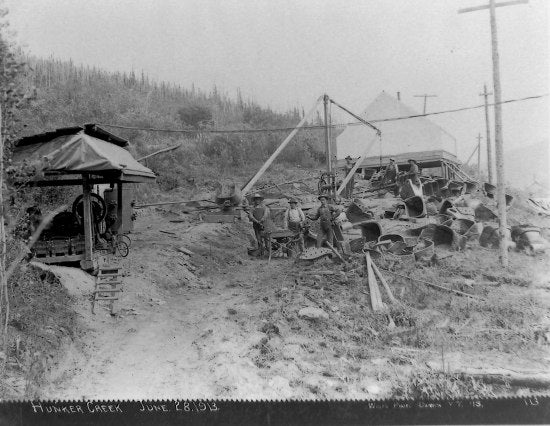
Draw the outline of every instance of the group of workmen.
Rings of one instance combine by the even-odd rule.
[[[399,170],[394,158],[390,158],[389,163],[384,172],[382,173],[380,187],[393,186],[394,195],[397,196],[399,193],[399,184],[398,180]],[[405,178],[410,179],[413,184],[417,186],[421,185],[420,177],[420,172],[419,167],[415,159],[408,159],[409,166],[409,171],[402,176]]]
[[[334,222],[341,212],[338,207],[328,203],[328,195],[321,194],[318,198],[321,204],[313,213],[305,214],[298,205],[298,200],[293,198],[289,199],[289,206],[284,213],[283,220],[283,228],[290,231],[299,236],[299,251],[301,252],[305,249],[304,238],[304,232],[306,228],[306,219],[313,220],[319,220],[319,231],[316,238],[316,247],[321,247],[325,243],[333,244],[334,240],[334,234],[333,230]],[[269,207],[265,205],[264,198],[261,194],[257,193],[252,196],[253,207],[248,209],[248,216],[253,224],[253,228],[257,244],[257,248],[261,251],[264,244],[268,244],[266,237],[270,232],[272,227],[271,216]]]
[[[298,205],[298,200],[293,198],[289,199],[289,206],[286,210],[283,217],[283,228],[290,231],[299,236],[299,248],[300,252],[304,250],[304,232],[306,228],[306,219],[313,220],[319,220],[319,230],[316,240],[316,247],[320,247],[327,242],[331,247],[334,242],[334,234],[333,227],[337,218],[341,213],[341,208],[329,203],[328,195],[322,194],[318,196],[321,205],[312,213],[306,215]],[[268,244],[268,236],[272,226],[270,210],[264,203],[264,198],[261,194],[257,193],[252,196],[252,207],[246,209],[248,216],[252,223],[258,249],[262,251],[264,244]],[[399,187],[398,180],[399,170],[394,158],[390,158],[389,163],[381,177],[381,187],[393,185],[395,195],[399,194]],[[409,159],[409,171],[404,177],[411,179],[412,183],[419,186],[420,184],[418,163],[413,159]],[[352,175],[345,188],[344,197],[352,199],[354,182]],[[353,168],[353,159],[348,155],[344,170],[347,177]]]

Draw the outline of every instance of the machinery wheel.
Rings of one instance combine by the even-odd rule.
[[[91,193],[92,215],[92,222],[96,224],[100,223],[105,217],[107,213],[106,203],[102,197],[95,193]],[[79,219],[82,224],[83,220],[83,193],[74,200],[72,207],[72,211]]]
[[[124,242],[122,241],[118,241],[116,244],[116,246],[115,251],[116,255],[123,257],[127,257],[129,253],[129,249],[128,245]]]
[[[128,247],[129,249],[131,246],[131,241],[130,237],[129,237],[125,234],[118,234],[118,236],[117,237],[119,242],[124,242]]]

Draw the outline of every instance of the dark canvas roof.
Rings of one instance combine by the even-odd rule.
[[[111,180],[134,182],[156,179],[153,171],[136,161],[128,150],[123,147],[128,146],[128,141],[114,135],[95,125],[86,125],[82,127],[70,127],[23,138],[16,142],[13,152],[12,164],[24,163],[34,165],[44,172],[45,176],[59,175],[90,174],[107,177]],[[51,184],[55,182],[51,178],[42,180]]]
[[[60,136],[71,135],[76,134],[83,131],[85,134],[95,138],[109,142],[121,147],[126,147],[129,145],[129,141],[113,134],[95,124],[91,123],[83,126],[77,126],[55,129],[57,130],[42,133],[21,138],[15,142],[15,146],[22,146],[48,142]]]

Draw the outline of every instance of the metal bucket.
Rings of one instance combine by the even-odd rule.
[[[426,206],[422,197],[418,196],[414,196],[405,200],[405,207],[406,213],[409,217],[416,218],[421,218],[426,216]]]

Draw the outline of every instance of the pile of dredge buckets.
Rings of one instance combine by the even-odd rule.
[[[400,233],[383,233],[381,223],[375,220],[375,215],[366,205],[363,199],[354,199],[346,210],[347,221],[342,222],[341,227],[342,231],[356,236],[359,229],[361,236],[349,240],[349,249],[353,252],[370,251],[392,256],[401,261],[415,261],[432,259],[436,246],[452,250],[463,250],[469,240],[477,240],[482,247],[499,248],[498,229],[498,218],[494,211],[494,206],[485,206],[474,194],[480,191],[489,198],[494,198],[496,188],[486,182],[481,189],[476,182],[463,182],[425,178],[420,186],[416,186],[409,179],[402,186],[400,193],[401,200],[380,215],[380,219],[390,219],[418,223],[422,217],[424,225],[416,228],[410,227]],[[540,228],[530,225],[509,226],[508,248],[516,248],[532,254],[546,250],[549,246],[547,241],[542,237]],[[507,208],[512,204],[513,196],[506,195]]]

